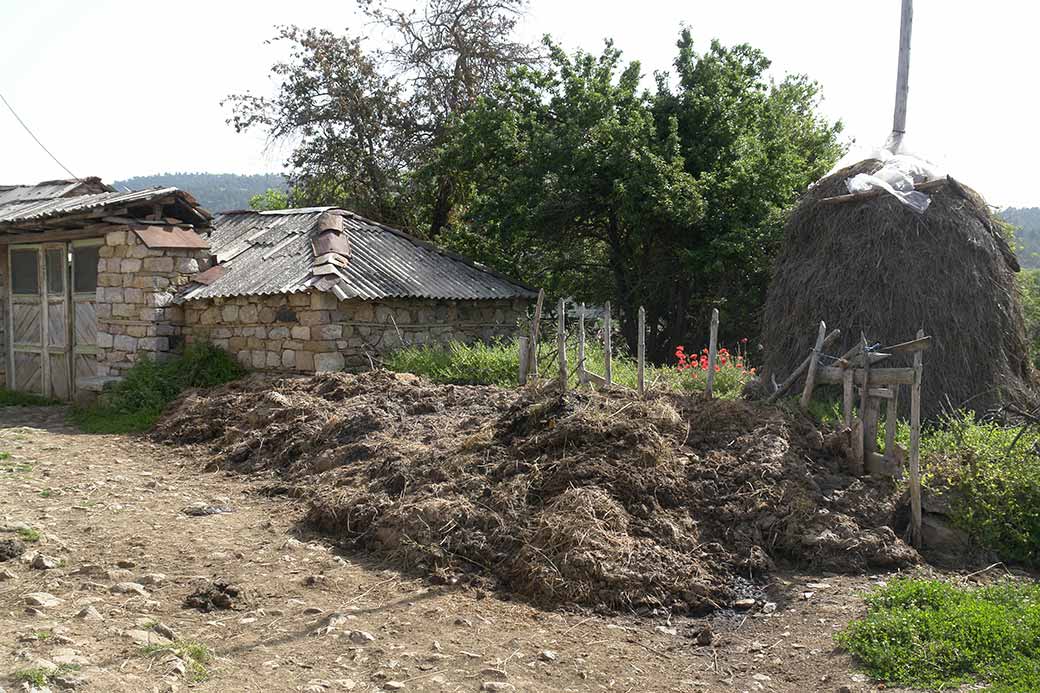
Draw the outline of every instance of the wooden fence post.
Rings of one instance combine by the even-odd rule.
[[[914,353],[914,372],[913,383],[911,387],[911,397],[910,468],[911,514],[911,540],[914,546],[920,548],[922,541],[922,507],[920,469],[920,437],[921,393],[923,374],[923,352],[919,350]],[[924,329],[917,331],[917,338],[921,340],[924,336]]]
[[[641,305],[638,312],[638,329],[637,352],[637,389],[640,396],[645,395],[645,309]]]
[[[565,392],[567,388],[568,370],[566,348],[566,329],[565,325],[566,313],[566,304],[565,299],[561,298],[558,305],[558,332],[557,337],[559,357],[559,375],[561,391]]]
[[[540,324],[545,294],[544,289],[540,289],[538,295],[530,335],[530,341],[528,349],[530,360],[528,371],[531,376],[537,381],[539,375],[538,368],[538,344]]]
[[[826,336],[826,325],[824,321],[821,321],[818,329],[818,335],[811,354],[806,376],[806,380],[800,402],[800,406],[804,410],[808,409],[815,384],[816,373],[819,363],[819,359]]]
[[[718,309],[713,309],[710,323],[708,368],[705,395],[708,399],[712,397],[717,359],[717,340],[719,321],[719,314]]]
[[[529,337],[525,336],[521,336],[518,341],[519,343],[519,384],[522,386],[526,385],[528,380],[528,370],[530,359],[528,352]]]
[[[612,385],[612,339],[611,334],[612,328],[611,305],[608,300],[604,305],[605,316],[604,317],[604,350],[605,354],[604,377],[607,386]]]
[[[585,352],[585,342],[586,338],[585,331],[585,303],[580,304],[578,339],[578,349],[577,356],[578,362],[576,366],[578,375],[578,384],[583,386],[588,384],[589,380],[586,373]]]

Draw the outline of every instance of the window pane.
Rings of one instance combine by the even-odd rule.
[[[12,291],[16,294],[39,294],[38,259],[38,251],[34,249],[10,249],[12,276]]]
[[[73,292],[94,292],[97,285],[98,254],[99,246],[80,246],[73,248],[74,260],[74,269]]]
[[[65,251],[62,249],[46,249],[46,281],[48,294],[53,295],[60,295],[64,293],[65,268],[66,266]]]

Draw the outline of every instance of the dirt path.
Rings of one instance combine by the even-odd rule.
[[[782,574],[774,585],[775,612],[727,613],[710,619],[655,620],[544,611],[476,591],[429,584],[336,552],[316,537],[299,534],[300,503],[257,494],[260,483],[221,473],[201,473],[201,463],[185,451],[126,436],[84,435],[67,425],[61,408],[0,408],[0,469],[0,540],[17,538],[28,526],[42,535],[22,556],[0,563],[0,690],[23,690],[11,675],[36,666],[61,668],[62,675],[52,690],[74,685],[77,691],[483,691],[876,691],[833,646],[832,635],[862,608],[855,595],[888,576],[846,577]],[[242,608],[205,613],[184,607],[184,599],[218,578],[246,591]],[[193,681],[168,651],[169,637],[203,644],[212,654],[203,680]],[[233,511],[193,517],[182,510],[204,505]],[[706,624],[715,634],[710,645],[696,642]],[[29,606],[48,599],[37,592],[54,596],[53,605]]]

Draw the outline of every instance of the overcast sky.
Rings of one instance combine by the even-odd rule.
[[[228,93],[273,91],[267,70],[281,49],[263,43],[284,23],[364,32],[348,0],[313,2],[306,0],[180,0],[174,3],[145,0],[0,0],[0,91],[45,144],[77,176],[100,175],[105,181],[160,172],[187,171],[252,173],[281,171],[286,152],[267,148],[261,135],[238,135],[225,122],[228,111],[219,104]],[[639,59],[647,76],[670,65],[680,24],[689,24],[702,48],[714,36],[728,44],[748,42],[766,52],[778,77],[787,72],[804,72],[823,85],[826,115],[844,120],[847,134],[865,154],[883,142],[891,127],[900,0],[641,0],[534,0],[522,33],[533,40],[548,32],[567,47],[599,51],[604,37],[612,37],[628,59]],[[1035,135],[1040,4],[1015,0],[916,0],[907,136],[915,151],[939,163],[998,205],[1040,206],[1032,162],[1040,160],[1040,139]],[[0,104],[0,183],[29,183],[66,176]]]

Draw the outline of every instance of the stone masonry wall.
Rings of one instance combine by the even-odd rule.
[[[13,383],[7,383],[7,372],[9,355],[8,350],[8,300],[7,292],[8,280],[7,274],[9,265],[8,260],[8,245],[0,245],[0,387],[5,387],[13,388]]]
[[[403,345],[447,344],[452,341],[471,342],[515,335],[518,318],[526,313],[526,304],[523,300],[481,301],[386,300],[377,302],[356,300],[339,301],[331,294],[314,291],[285,295],[240,297],[189,301],[183,305],[185,341],[202,340],[211,342],[235,354],[244,365],[252,369],[306,372],[368,368],[370,355],[375,359]]]
[[[105,245],[99,251],[98,285],[96,295],[98,370],[99,376],[119,376],[129,369],[140,355],[145,354],[152,358],[160,359],[176,349],[182,337],[183,308],[173,303],[175,290],[188,283],[190,275],[208,268],[209,251],[149,248],[141,242],[134,232],[114,227],[105,237]]]

